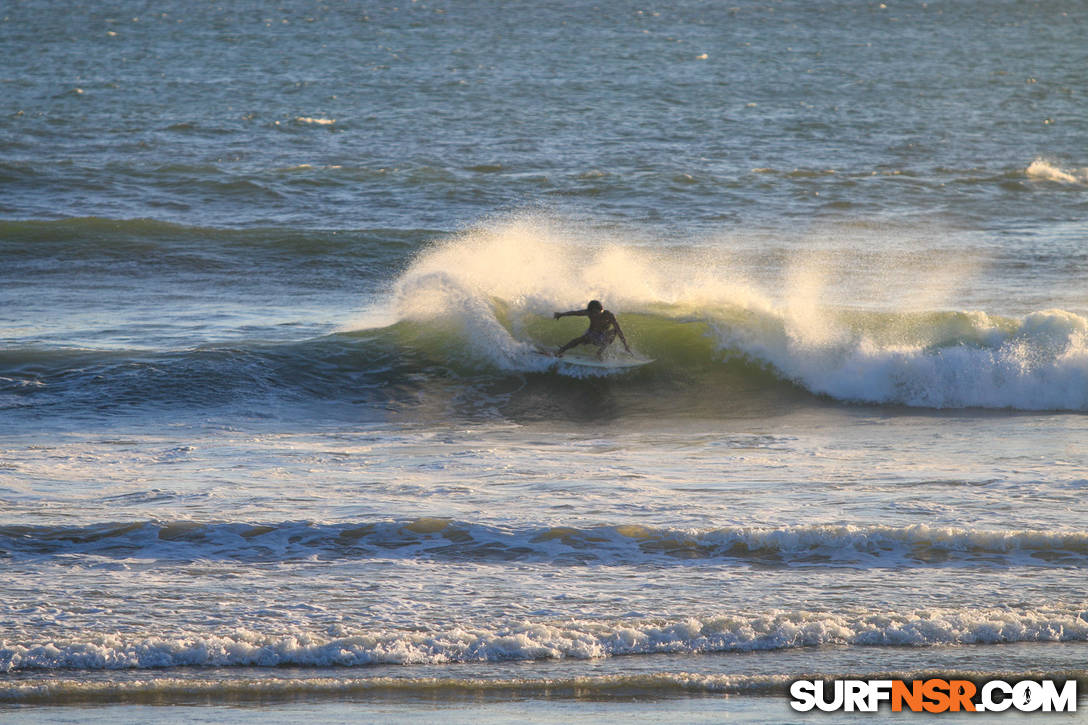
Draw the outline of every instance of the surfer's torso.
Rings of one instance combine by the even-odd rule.
[[[615,334],[616,320],[613,314],[607,310],[603,310],[595,314],[591,312],[589,315],[589,327],[584,336],[595,344],[601,344],[614,338]]]

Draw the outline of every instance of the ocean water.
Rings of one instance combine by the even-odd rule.
[[[12,62],[0,73],[0,679],[0,720],[11,721],[534,721],[772,722],[809,719],[788,709],[786,686],[801,676],[1074,677],[1088,685],[1088,145],[1088,14],[1082,1],[684,1],[665,4],[438,2],[62,3],[28,0],[0,7],[0,48]],[[538,354],[581,334],[585,320],[551,317],[592,299],[615,312],[635,353],[655,361],[632,371],[586,370]]]

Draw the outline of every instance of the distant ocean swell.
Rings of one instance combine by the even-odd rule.
[[[264,226],[240,229],[194,226],[144,218],[126,219],[85,217],[57,220],[0,220],[0,248],[10,261],[60,258],[68,265],[85,261],[127,261],[156,272],[169,267],[181,272],[190,271],[195,261],[204,258],[201,266],[215,268],[211,262],[230,263],[249,260],[252,265],[271,258],[287,258],[297,262],[318,259],[334,259],[339,263],[352,258],[359,260],[403,253],[442,233],[436,230],[391,228],[335,230]]]
[[[278,208],[299,213],[306,206],[328,206],[330,195],[350,193],[357,198],[384,197],[392,188],[406,194],[463,192],[465,188],[491,194],[498,178],[513,190],[559,197],[620,198],[652,193],[707,200],[734,192],[740,200],[773,179],[804,190],[818,190],[833,197],[832,209],[876,204],[902,193],[904,185],[952,200],[959,191],[990,187],[1009,192],[1031,191],[1040,182],[1076,190],[1088,186],[1088,169],[1073,167],[1059,160],[1041,157],[1015,167],[954,167],[939,164],[929,168],[854,165],[843,167],[758,167],[729,174],[714,173],[695,163],[690,168],[645,171],[636,177],[592,167],[542,171],[517,164],[435,165],[424,159],[390,159],[366,165],[335,163],[236,168],[206,163],[167,163],[152,166],[114,162],[106,168],[69,163],[61,166],[28,162],[0,162],[0,182],[19,187],[29,208],[35,208],[34,192],[84,198],[84,203],[72,207],[86,209],[86,191],[111,191],[113,196],[127,201],[138,215],[152,211],[184,219],[191,210],[207,207],[209,200],[233,202],[234,219],[256,222],[249,208]],[[343,120],[300,118],[274,127],[282,131],[308,133],[322,127],[334,133],[351,129]],[[203,132],[183,124],[169,131],[187,135]],[[103,213],[118,207],[102,204],[91,209]],[[216,221],[227,222],[231,217],[224,213]]]
[[[886,646],[992,645],[1019,642],[1088,642],[1088,614],[1083,609],[1052,607],[1026,609],[1008,608],[975,610],[945,609],[849,614],[809,611],[769,611],[765,613],[694,617],[676,620],[625,619],[612,621],[583,620],[458,627],[436,631],[369,631],[338,624],[328,631],[314,632],[295,628],[278,633],[226,628],[216,634],[199,631],[150,636],[120,633],[75,635],[38,641],[6,638],[0,648],[0,672],[79,669],[108,670],[191,667],[361,666],[383,664],[437,664],[526,660],[587,659],[637,655],[761,651],[837,645]]]
[[[983,566],[1088,567],[1088,533],[1011,530],[977,530],[916,525],[906,527],[826,525],[774,527],[733,526],[706,530],[663,529],[633,525],[600,526],[587,528],[560,526],[512,530],[439,518],[423,518],[409,521],[341,524],[294,522],[271,524],[168,522],[109,523],[86,526],[0,526],[0,556],[12,560],[80,556],[161,561],[224,560],[247,561],[304,561],[316,556],[325,559],[362,559],[411,558],[463,561],[545,561],[560,565],[661,566],[714,563],[832,567]]]

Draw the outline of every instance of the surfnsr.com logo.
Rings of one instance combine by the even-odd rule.
[[[883,704],[888,704],[893,712],[909,711],[934,713],[951,712],[1001,712],[1011,709],[1021,712],[1076,712],[1077,680],[1025,680],[1011,683],[1001,680],[990,680],[977,685],[970,680],[932,678],[924,680],[797,680],[790,685],[791,706],[795,711],[806,712],[815,709],[826,712],[877,712]]]

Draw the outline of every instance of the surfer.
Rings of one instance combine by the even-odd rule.
[[[629,355],[631,350],[615,317],[610,311],[604,310],[602,304],[596,300],[592,300],[587,305],[586,309],[554,313],[554,320],[566,316],[587,316],[589,320],[589,328],[584,334],[562,346],[556,353],[556,357],[561,357],[568,349],[580,345],[594,345],[598,347],[597,358],[601,360],[604,351],[618,335]]]

